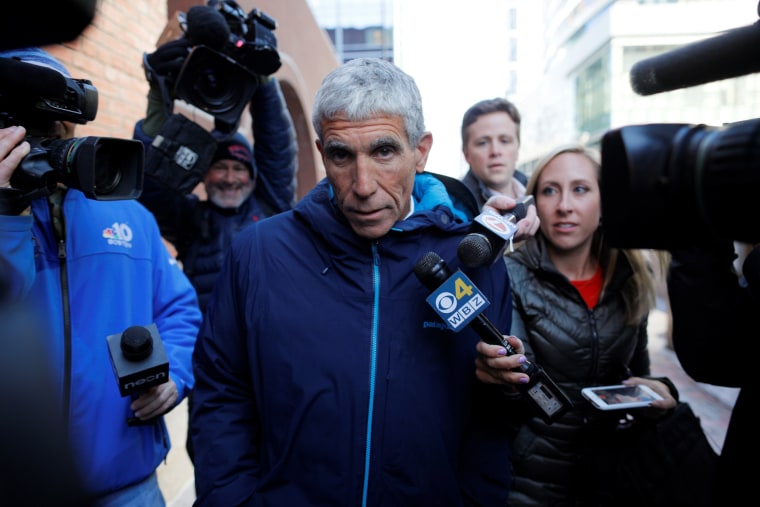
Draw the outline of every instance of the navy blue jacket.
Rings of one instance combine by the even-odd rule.
[[[432,192],[446,200],[442,185],[427,174],[417,176],[415,212],[378,241],[359,238],[333,203],[329,184],[323,180],[291,210],[267,219],[241,233],[235,241],[210,300],[194,354],[193,364],[196,381],[190,427],[195,453],[197,506],[428,506],[505,506],[511,476],[500,386],[482,384],[475,378],[476,334],[468,328],[458,333],[448,330],[426,300],[430,293],[413,273],[414,264],[429,250],[440,254],[452,272],[460,267],[455,251],[469,224],[454,218],[449,204],[433,203]],[[511,326],[511,294],[504,263],[498,262],[491,267],[465,272],[491,302],[485,313],[505,334]]]

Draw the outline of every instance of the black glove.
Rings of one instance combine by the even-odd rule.
[[[152,53],[143,55],[143,61],[146,77],[150,85],[148,109],[146,119],[149,120],[146,132],[153,136],[173,110],[174,94],[173,90],[184,63],[191,50],[191,42],[184,37],[164,43]]]
[[[153,52],[144,56],[144,65],[147,79],[152,86],[161,86],[161,79],[165,79],[170,87],[173,84],[179,74],[183,64],[191,49],[191,42],[187,39],[182,37],[163,44]]]

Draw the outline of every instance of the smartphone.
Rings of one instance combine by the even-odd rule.
[[[581,394],[592,403],[597,409],[604,410],[611,410],[644,407],[648,406],[652,401],[662,399],[662,397],[646,385],[619,385],[614,385],[582,388]]]

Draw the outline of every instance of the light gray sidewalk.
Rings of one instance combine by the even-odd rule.
[[[192,507],[195,497],[193,467],[185,449],[185,445],[188,417],[187,402],[184,401],[166,416],[166,420],[172,446],[166,461],[159,466],[157,471],[159,483],[165,498],[168,507]]]

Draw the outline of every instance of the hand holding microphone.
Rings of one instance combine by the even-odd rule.
[[[132,426],[151,423],[157,418],[162,416],[168,412],[176,405],[179,394],[176,384],[171,378],[166,382],[152,387],[136,396],[132,401],[129,408],[134,412],[134,417],[128,420],[128,424]]]
[[[533,223],[529,233],[533,235],[538,228],[539,222],[534,210],[528,208],[535,203],[532,194],[518,198],[516,205],[507,212],[502,214],[492,205],[497,204],[498,197],[491,197],[484,207],[482,213],[475,217],[466,236],[461,241],[458,248],[458,257],[466,267],[472,268],[490,265],[503,255],[507,247],[517,238],[518,228],[517,223],[521,220],[529,217],[529,213],[533,213]]]
[[[453,274],[442,258],[436,252],[429,252],[420,258],[414,268],[415,275],[432,292],[427,301],[441,317],[450,329],[457,332],[468,326],[486,343],[504,347],[508,356],[517,354],[515,349],[495,326],[482,312],[488,306],[489,302],[473,283],[459,269]],[[540,366],[527,360],[514,370],[529,375],[529,381],[525,384],[517,384],[516,387],[534,406],[538,415],[548,423],[552,423],[574,405],[571,401]]]
[[[147,326],[131,326],[120,333],[109,335],[106,339],[112,367],[121,397],[129,396],[133,398],[130,407],[141,415],[128,418],[127,423],[130,426],[150,424],[153,418],[162,414],[172,407],[178,396],[176,385],[169,377],[169,360],[156,325],[153,323]]]

